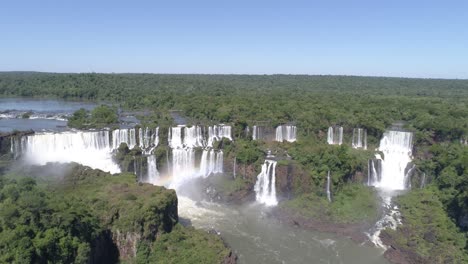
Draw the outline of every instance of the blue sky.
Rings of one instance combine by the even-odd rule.
[[[0,71],[25,70],[63,72],[135,72],[168,73],[326,74],[447,78],[468,78],[468,1],[404,1],[400,0],[346,1],[222,1],[66,1],[30,1],[2,1],[0,8]]]

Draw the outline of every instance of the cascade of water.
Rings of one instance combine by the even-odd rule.
[[[288,125],[281,125],[276,128],[276,135],[275,140],[279,142],[288,141],[288,142],[292,142],[296,141],[296,126]]]
[[[388,228],[395,229],[397,225],[401,224],[401,217],[397,206],[392,205],[392,196],[395,190],[403,190],[410,186],[410,177],[415,168],[414,166],[407,171],[408,164],[411,162],[412,144],[412,133],[399,131],[386,131],[380,142],[379,151],[383,152],[383,158],[377,153],[375,159],[368,162],[371,169],[369,177],[371,178],[370,184],[384,190],[379,192],[383,199],[384,203],[384,215],[376,224],[372,233],[368,236],[376,246],[386,249],[380,238],[381,230]]]
[[[369,160],[368,166],[369,166],[368,182],[368,186],[372,186],[376,183],[380,181],[381,177],[381,167],[382,167],[380,155],[376,154],[377,159]]]
[[[156,156],[152,155],[149,155],[147,158],[147,181],[148,183],[155,184],[157,181],[159,177],[159,173],[157,169],[156,162]]]
[[[207,145],[208,147],[212,147],[214,141],[218,141],[223,139],[224,138],[231,140],[232,140],[231,131],[231,126],[223,125],[216,126],[215,124],[214,126],[209,126],[208,129],[208,140]]]
[[[235,180],[236,176],[236,157],[234,157],[233,166],[233,177]]]
[[[38,165],[43,165],[49,162],[60,162],[65,163],[72,162],[76,162],[93,168],[116,173],[120,172],[118,165],[113,162],[111,153],[112,149],[110,144],[108,131],[95,131],[89,132],[80,131],[76,132],[50,133],[35,134],[22,137],[20,140],[16,140],[13,150],[16,157],[23,156],[28,163]]]
[[[203,136],[202,132],[201,127],[197,126],[194,126],[190,127],[185,127],[184,130],[184,134],[183,143],[185,147],[193,148],[198,147],[202,147],[204,144]]]
[[[365,129],[359,128],[358,128],[353,129],[352,147],[356,149],[360,148],[365,149],[367,149],[367,133]]]
[[[206,177],[212,174],[221,173],[223,172],[223,152],[221,151],[217,151],[217,152],[212,149],[210,150],[204,150],[200,161],[200,172],[199,174],[204,177]]]
[[[255,140],[264,140],[264,135],[262,127],[257,126],[253,126],[253,132],[252,139]]]
[[[159,127],[158,127],[153,130],[147,127],[145,129],[141,128],[138,130],[139,140],[139,146],[145,155],[146,154],[151,154],[154,149],[158,146],[159,140],[158,131],[159,133]]]
[[[327,180],[327,185],[326,189],[327,197],[328,201],[331,202],[331,193],[330,188],[331,182],[330,175],[330,171],[328,171]]]
[[[223,166],[224,162],[223,157],[223,151],[221,150],[219,150],[216,155],[216,160],[215,173],[222,173],[223,171]]]
[[[173,149],[177,148],[181,148],[183,147],[182,140],[182,127],[180,126],[176,127],[171,127],[169,130],[169,134],[168,139],[169,147]]]
[[[117,129],[113,131],[112,132],[112,148],[117,150],[121,143],[123,143],[127,144],[128,148],[131,149],[135,147],[136,143],[136,137],[135,130],[134,128],[132,129]]]
[[[188,149],[178,148],[176,149],[172,149],[172,174],[173,178],[170,187],[176,189],[182,185],[185,182],[193,178],[197,177],[196,173],[195,162],[195,151],[192,149]]]
[[[257,176],[257,180],[254,189],[256,193],[256,200],[260,203],[262,203],[268,206],[272,206],[277,205],[278,202],[276,196],[276,183],[275,170],[277,162],[273,160],[265,160],[264,165],[263,163],[261,173]]]
[[[210,175],[223,172],[223,152],[212,150],[213,142],[225,138],[232,140],[231,133],[231,127],[223,125],[217,126],[207,126],[208,132],[207,138],[204,137],[205,134],[201,126],[185,127],[174,127],[169,130],[169,146],[172,150],[172,179],[171,188],[177,188],[185,182],[196,177],[206,177]],[[199,166],[195,163],[195,149],[193,149],[199,147],[205,147],[202,153]]]
[[[420,189],[421,189],[425,187],[426,183],[425,180],[426,182],[426,173],[423,173],[420,184]]]
[[[327,136],[327,140],[328,144],[340,145],[342,144],[343,136],[343,127],[329,127],[328,129]]]
[[[380,142],[379,150],[383,152],[384,156],[383,160],[379,155],[376,155],[377,160],[380,160],[381,164],[381,170],[378,174],[378,179],[372,183],[374,186],[392,190],[402,190],[409,186],[407,185],[409,175],[406,170],[407,166],[411,161],[412,147],[412,133],[399,131],[387,131],[383,136]]]

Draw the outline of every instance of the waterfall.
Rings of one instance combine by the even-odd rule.
[[[172,127],[169,129],[168,142],[169,147],[174,149],[175,148],[182,148],[183,144],[182,143],[182,127],[180,126],[176,127]]]
[[[367,132],[365,129],[359,128],[354,128],[353,130],[352,147],[356,149],[360,148],[363,149],[367,149]]]
[[[147,127],[145,129],[141,128],[138,130],[139,146],[142,150],[144,154],[148,154],[152,153],[153,149],[158,146],[159,142],[159,127],[158,127],[153,130]]]
[[[330,171],[328,171],[327,180],[327,185],[326,189],[327,197],[328,201],[331,202],[331,193],[330,188],[331,182],[330,175]]]
[[[188,127],[182,126],[174,127],[170,128],[169,133],[169,146],[172,148],[179,148],[184,147],[188,148],[205,147],[213,147],[213,142],[221,140],[226,137],[228,140],[232,140],[231,131],[231,126],[222,125],[216,126],[208,126],[208,134],[206,139],[201,126],[196,126]]]
[[[231,130],[231,126],[222,125],[207,126],[207,135],[201,126],[195,126],[189,127],[183,126],[173,127],[169,129],[168,141],[169,146],[172,150],[171,173],[172,179],[170,187],[176,189],[189,180],[198,177],[207,177],[214,174],[223,172],[223,152],[212,149],[214,142],[226,138],[232,141]],[[199,164],[195,161],[195,154],[196,148],[204,147]]]
[[[296,126],[288,125],[281,125],[276,128],[276,135],[275,140],[279,142],[287,141],[290,142],[295,142],[296,140]]]
[[[156,162],[156,156],[152,155],[149,155],[147,158],[147,181],[148,183],[155,184],[157,181],[159,177],[159,173],[157,169]]]
[[[234,157],[233,166],[233,177],[235,180],[236,176],[236,157]]]
[[[217,125],[211,126],[208,127],[208,141],[207,146],[212,148],[214,141],[219,141],[225,138],[232,141],[231,130],[231,126],[227,126],[222,124],[218,126]]]
[[[328,144],[336,145],[340,145],[342,144],[343,136],[343,127],[329,127],[328,129],[327,136],[327,140]]]
[[[376,159],[371,162],[374,167],[372,172],[373,176],[373,180],[372,185],[386,189],[393,190],[402,190],[407,188],[410,176],[408,172],[411,172],[406,170],[408,165],[411,161],[412,147],[412,140],[413,134],[409,132],[394,131],[385,132],[380,142],[379,150],[384,154],[383,158],[376,154]],[[380,171],[375,169],[375,164],[377,160],[380,161]]]
[[[252,139],[255,140],[264,140],[264,135],[262,127],[257,126],[253,126],[253,132]]]
[[[381,178],[382,164],[382,159],[379,154],[375,154],[376,158],[374,159],[369,160],[368,167],[369,167],[368,174],[368,186],[374,186],[375,183],[379,182]]]
[[[264,204],[268,206],[272,206],[277,205],[276,192],[276,183],[275,170],[277,162],[272,160],[266,160],[262,166],[261,173],[257,177],[257,181],[254,187],[256,194],[256,198],[257,202]]]
[[[189,149],[178,148],[176,149],[172,149],[172,181],[169,187],[176,189],[182,185],[185,182],[193,178],[197,177],[196,173],[195,162],[195,151],[189,148]]]
[[[426,173],[423,173],[420,184],[420,189],[424,188],[426,184]]]
[[[112,149],[109,138],[109,131],[77,131],[75,132],[49,133],[38,133],[31,135],[24,136],[19,139],[15,139],[12,148],[15,157],[21,156],[27,163],[35,165],[44,165],[49,162],[60,162],[62,163],[75,162],[97,169],[114,173],[120,172],[119,166],[112,161]]]
[[[215,151],[212,149],[210,150],[205,150],[203,151],[200,163],[200,175],[204,177],[206,177],[212,174],[221,173],[223,172],[223,152],[221,151]]]
[[[127,144],[128,148],[131,149],[136,146],[136,137],[135,130],[134,128],[132,129],[117,129],[113,131],[112,132],[112,148],[114,149],[118,149],[121,143],[123,143]]]
[[[183,143],[185,147],[193,148],[198,147],[202,147],[204,144],[203,136],[202,132],[201,127],[197,126],[193,126],[191,127],[184,127],[184,134]]]

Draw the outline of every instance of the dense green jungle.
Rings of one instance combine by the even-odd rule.
[[[156,151],[157,160],[162,162],[166,154],[167,128],[175,125],[173,113],[184,117],[190,125],[227,124],[232,125],[234,141],[217,141],[217,148],[223,149],[226,160],[234,160],[240,165],[239,177],[232,177],[232,171],[228,171],[225,176],[200,183],[216,186],[222,201],[226,203],[243,203],[249,200],[255,180],[268,150],[278,156],[278,192],[280,202],[274,214],[300,219],[313,219],[339,226],[360,226],[375,223],[380,212],[376,189],[367,185],[368,160],[373,158],[383,133],[390,128],[414,132],[413,161],[418,171],[411,180],[411,189],[401,193],[394,201],[400,208],[402,223],[395,230],[387,229],[381,233],[382,241],[401,256],[386,256],[393,263],[468,263],[468,80],[421,79],[377,77],[284,75],[204,75],[64,73],[4,72],[0,74],[0,97],[48,98],[97,102],[102,105],[91,111],[79,110],[69,119],[69,126],[82,129],[100,128],[117,126],[119,113],[133,113],[141,122],[141,127],[161,127],[161,146]],[[76,164],[60,165],[63,173],[54,180],[32,175],[47,175],[47,169],[10,171],[12,159],[6,134],[0,144],[0,263],[104,263],[126,262],[131,263],[234,263],[236,258],[219,236],[179,224],[177,208],[177,197],[174,191],[153,185],[137,183],[129,165],[141,151],[120,147],[116,159],[126,170],[116,176]],[[292,143],[254,141],[245,132],[247,127],[259,125],[273,129],[282,124],[297,125],[297,141]],[[357,150],[350,147],[353,128],[367,129],[368,150]],[[327,129],[331,126],[342,126],[344,130],[343,145],[327,145]],[[329,204],[325,188],[327,172],[331,172],[333,199]]]

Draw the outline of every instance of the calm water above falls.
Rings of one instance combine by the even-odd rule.
[[[15,130],[28,130],[41,131],[45,130],[62,131],[66,129],[67,122],[65,117],[69,116],[78,109],[83,108],[90,110],[97,106],[93,103],[83,102],[53,100],[49,100],[22,98],[0,98],[0,132],[9,132]],[[24,119],[20,117],[27,112],[31,112],[30,118]]]

